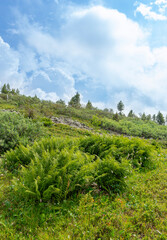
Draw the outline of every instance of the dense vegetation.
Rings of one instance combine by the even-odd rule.
[[[117,106],[119,113],[115,113],[111,110],[106,109],[102,110],[93,107],[89,100],[85,108],[81,106],[79,92],[72,98],[67,106],[62,99],[54,103],[50,101],[42,101],[36,97],[27,97],[19,94],[19,90],[11,90],[9,85],[5,85],[0,96],[0,210],[0,239],[50,239],[92,239],[130,239],[167,239],[167,224],[166,220],[167,214],[166,196],[167,184],[167,152],[166,147],[167,135],[167,128],[164,124],[163,117],[159,123],[160,117],[159,113],[152,118],[143,114],[138,118],[132,111],[127,117],[123,114],[124,106],[121,100]],[[54,122],[50,119],[54,116],[60,119],[69,118],[82,123],[86,128],[81,128]]]
[[[20,143],[24,144],[25,145],[32,142],[43,134],[43,130],[40,122],[33,122],[32,119],[24,118],[24,116],[20,114],[13,112],[12,114],[8,112],[1,112],[0,117],[0,134],[0,153],[4,153],[6,151],[15,147]]]

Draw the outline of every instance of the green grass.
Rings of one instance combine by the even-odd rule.
[[[9,104],[3,103],[5,104],[0,104],[0,110],[5,110],[3,109],[8,110],[16,110],[16,106],[11,104]]]
[[[87,136],[91,136],[93,132],[88,130],[75,128],[68,125],[60,124],[53,124],[55,125],[49,128],[48,129],[49,134],[53,136],[61,137],[65,136],[63,137],[76,137]]]
[[[97,189],[92,187],[92,191],[86,194],[82,193],[62,202],[61,204],[41,203],[37,205],[33,202],[25,202],[22,200],[19,201],[14,195],[11,195],[11,185],[10,176],[1,176],[0,215],[0,239],[76,239],[151,239],[167,239],[167,223],[166,219],[167,213],[167,198],[166,194],[167,184],[167,160],[164,161],[164,155],[159,156],[159,167],[155,170],[144,173],[135,172],[127,179],[128,191],[119,195],[110,196]]]
[[[62,107],[46,100],[42,102],[39,99],[30,97],[10,95],[8,102],[3,99],[0,102],[0,109],[16,109],[21,112],[26,116],[32,116],[34,122],[41,122],[41,119],[46,122],[46,117],[57,116],[66,116],[84,123],[94,129],[91,131],[74,128],[67,125],[59,124],[47,125],[44,127],[46,137],[67,138],[75,142],[86,136],[90,139],[91,136],[95,141],[88,150],[92,151],[97,150],[100,152],[93,152],[95,158],[100,157],[102,162],[110,152],[119,162],[123,157],[130,161],[130,157],[125,150],[135,147],[135,142],[144,147],[151,144],[153,150],[158,151],[158,156],[151,150],[151,156],[155,165],[153,168],[147,168],[142,171],[138,168],[131,166],[131,171],[129,175],[125,176],[126,189],[122,192],[116,193],[106,191],[93,182],[88,189],[82,189],[70,195],[64,200],[57,202],[51,199],[46,202],[40,201],[36,201],[32,198],[25,198],[16,192],[13,180],[14,174],[4,169],[1,163],[1,155],[0,163],[0,240],[11,240],[15,239],[22,240],[69,240],[135,240],[142,239],[147,240],[151,239],[162,240],[167,240],[167,150],[161,148],[166,148],[166,127],[150,122],[144,122],[139,119],[127,119],[123,117],[119,122],[112,120],[112,114],[95,109],[93,110],[77,109]],[[150,137],[157,138],[157,134],[164,140],[163,144],[156,140],[146,140],[120,137],[122,146],[118,146],[119,141],[115,141],[115,146],[107,149],[103,141],[97,143],[97,138],[101,139],[102,134],[107,134],[107,130],[101,128],[102,127],[106,128],[109,126],[112,135],[115,130],[119,133],[124,133],[128,135],[136,135],[142,137]],[[107,126],[100,126],[103,119]],[[106,142],[110,142],[110,135],[107,135]],[[137,150],[136,154],[143,154]],[[92,152],[86,151],[88,155]],[[18,177],[15,171],[15,177]]]

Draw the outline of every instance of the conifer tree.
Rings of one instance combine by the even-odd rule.
[[[156,116],[157,115],[153,114],[152,119],[155,123],[156,121]]]
[[[93,106],[91,102],[90,101],[89,99],[86,105],[86,109],[93,109]]]
[[[130,110],[129,114],[128,112],[128,117],[134,117],[134,115],[133,110]]]
[[[8,93],[6,84],[4,84],[1,89],[1,93],[7,94]]]
[[[79,108],[81,107],[80,100],[80,94],[77,92],[71,99],[68,104],[70,107]]]
[[[19,89],[17,87],[16,92],[16,94],[19,95],[20,93]]]
[[[159,111],[156,117],[156,120],[159,125],[164,125],[165,124],[165,120],[163,114]]]
[[[122,101],[121,101],[117,104],[117,108],[121,116],[123,109],[124,111],[124,105]]]

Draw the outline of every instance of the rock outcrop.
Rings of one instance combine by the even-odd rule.
[[[72,127],[79,128],[81,129],[92,130],[92,128],[90,128],[84,124],[78,121],[70,119],[71,118],[56,117],[52,117],[51,119],[54,123],[59,124],[63,124],[68,125]]]

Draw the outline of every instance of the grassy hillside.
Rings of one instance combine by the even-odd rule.
[[[167,152],[166,147],[167,135],[167,127],[156,123],[150,120],[143,120],[137,117],[128,117],[104,110],[70,107],[60,102],[42,101],[36,97],[32,98],[16,94],[12,95],[0,94],[0,207],[0,239],[59,239],[87,239],[95,240],[112,239],[167,239]],[[57,119],[56,123],[52,121],[53,117]]]

